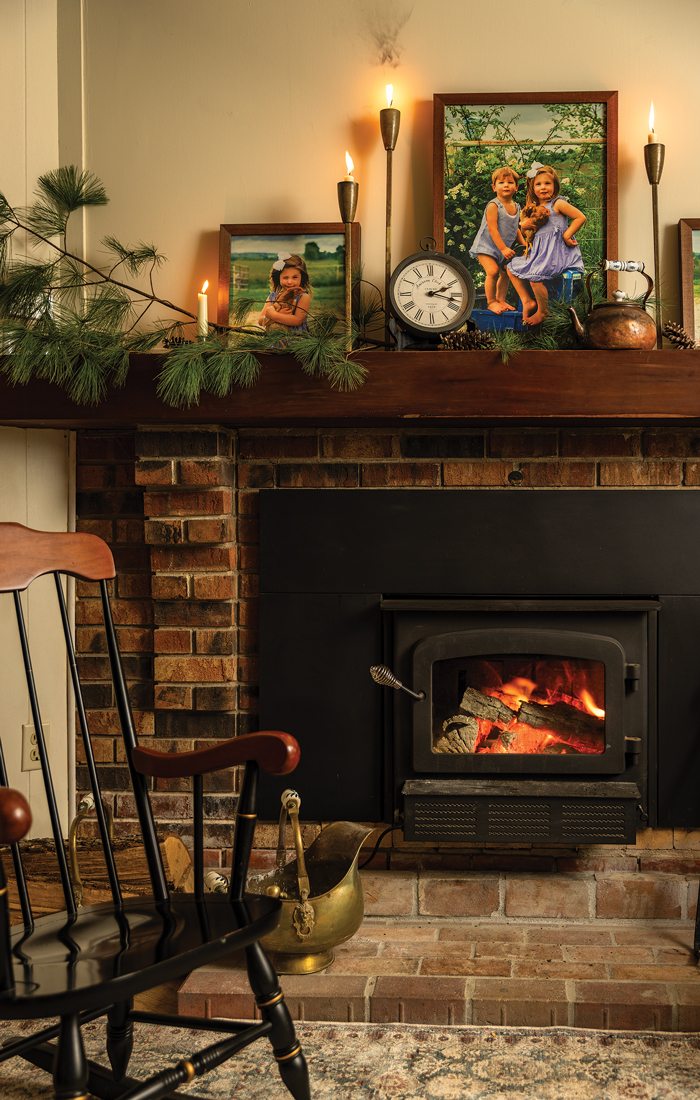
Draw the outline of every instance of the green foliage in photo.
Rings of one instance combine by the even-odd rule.
[[[595,267],[605,256],[606,128],[605,104],[592,102],[531,105],[508,104],[448,106],[445,111],[444,209],[445,251],[461,260],[471,273],[478,289],[484,285],[484,271],[475,259],[469,256],[469,249],[479,228],[486,205],[494,196],[490,176],[496,168],[511,167],[521,177],[515,200],[522,206],[525,202],[526,172],[534,161],[555,167],[561,181],[561,195],[585,214],[587,222],[577,235],[586,270]]]

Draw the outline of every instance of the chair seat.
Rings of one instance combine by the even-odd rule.
[[[202,902],[187,894],[174,894],[167,906],[158,908],[151,897],[126,899],[122,912],[116,915],[111,902],[83,908],[71,923],[64,912],[46,915],[36,920],[32,931],[26,936],[22,927],[13,929],[12,941],[15,991],[0,995],[0,1018],[41,1018],[77,1010],[89,1011],[113,1001],[121,1001],[162,982],[176,978],[205,963],[250,944],[274,929],[279,922],[281,905],[279,898],[253,897],[232,904],[224,894],[208,894]]]

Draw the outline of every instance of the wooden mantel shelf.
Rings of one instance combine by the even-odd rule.
[[[111,392],[106,402],[96,407],[77,406],[54,386],[39,382],[13,388],[0,378],[0,424],[20,426],[79,427],[216,423],[245,427],[335,426],[458,425],[501,423],[541,424],[593,422],[626,424],[700,422],[700,351],[671,350],[643,352],[535,351],[521,353],[504,365],[493,352],[370,352],[358,357],[369,371],[365,384],[351,393],[342,393],[303,373],[298,363],[287,356],[263,356],[260,382],[249,390],[238,390],[224,399],[203,395],[200,405],[187,409],[166,407],[156,396],[155,376],[162,361],[158,355],[134,356],[125,388]]]

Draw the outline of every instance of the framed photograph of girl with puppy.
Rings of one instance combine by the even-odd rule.
[[[345,285],[347,273],[345,228],[343,223],[249,223],[245,224],[221,224],[220,229],[218,307],[217,317],[220,324],[241,323],[279,328],[303,328],[315,314],[333,314],[344,321],[346,305]],[[350,271],[360,267],[360,224],[354,221],[350,227]],[[241,306],[246,314],[241,317]]]
[[[480,328],[533,327],[546,320],[551,299],[572,297],[586,272],[595,268],[603,258],[617,257],[617,92],[434,94],[434,235],[439,249],[459,259],[472,274],[478,295],[473,318]]]

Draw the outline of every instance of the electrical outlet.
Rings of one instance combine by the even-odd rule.
[[[40,769],[41,765],[38,747],[35,727],[31,724],[23,724],[22,729],[22,756],[21,771],[26,772]],[[50,723],[43,723],[45,741],[48,746],[50,731]]]

